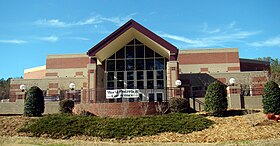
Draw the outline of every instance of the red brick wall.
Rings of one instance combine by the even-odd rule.
[[[88,57],[78,57],[76,58],[47,58],[46,63],[46,68],[49,69],[57,69],[74,68],[86,68],[88,63],[89,62]]]
[[[198,53],[180,54],[178,55],[178,59],[180,64],[207,64],[224,63],[239,63],[239,57],[238,52],[218,52],[216,53]]]
[[[258,77],[253,77],[252,81],[255,82],[266,82],[267,81],[267,77],[265,76],[262,76]]]
[[[268,64],[262,63],[258,63],[248,62],[240,60],[240,67],[241,71],[270,71],[270,65]]]
[[[53,76],[58,76],[58,73],[46,73],[46,77]]]
[[[228,71],[240,71],[240,67],[228,67]]]
[[[75,75],[78,76],[83,76],[83,72],[76,72]]]
[[[153,115],[157,114],[156,107],[159,104],[156,102],[123,102],[121,103],[92,103],[86,110],[98,116],[118,117],[127,116],[134,116],[149,115]],[[75,105],[75,107],[74,111],[79,108],[80,105]]]
[[[200,71],[203,72],[208,72],[208,68],[200,68]]]
[[[49,88],[58,88],[58,83],[49,83]]]
[[[24,79],[41,79],[45,78],[46,70],[44,69],[45,70],[41,70],[25,73],[24,74]]]
[[[226,82],[226,78],[216,78],[217,80],[225,84]]]

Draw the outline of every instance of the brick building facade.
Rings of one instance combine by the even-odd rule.
[[[46,61],[46,66],[24,70],[24,79],[15,79],[11,81],[10,97],[10,101],[14,101],[19,98],[24,98],[24,94],[18,87],[24,83],[28,88],[35,85],[40,87],[45,92],[45,96],[64,96],[68,98],[78,97],[80,104],[76,106],[82,107],[97,115],[104,114],[104,110],[100,112],[101,108],[105,107],[105,114],[110,115],[119,115],[124,113],[117,110],[118,109],[126,110],[127,115],[139,115],[141,112],[145,103],[149,103],[146,113],[151,114],[155,113],[155,108],[151,108],[151,104],[159,103],[167,100],[171,97],[183,95],[182,92],[186,93],[184,97],[203,96],[207,86],[216,79],[227,85],[230,78],[235,78],[238,84],[243,84],[250,87],[252,95],[261,93],[254,92],[253,88],[263,88],[263,84],[268,80],[269,66],[268,62],[263,62],[245,59],[239,59],[238,48],[182,50],[179,50],[174,46],[132,19],[118,29],[88,51],[87,54],[48,55]],[[175,81],[180,79],[184,88],[177,88]],[[70,82],[75,84],[75,89],[71,90],[69,87]],[[127,104],[125,109],[123,103]]]

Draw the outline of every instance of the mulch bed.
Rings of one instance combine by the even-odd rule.
[[[127,140],[105,139],[98,138],[94,137],[80,136],[69,138],[72,140],[77,140],[100,141],[108,141],[129,143],[150,142],[176,142],[199,143],[206,143],[226,142],[231,141],[252,140],[261,139],[280,138],[280,123],[272,120],[267,120],[263,113],[253,113],[255,114],[250,114],[239,116],[223,117],[223,118],[208,116],[207,118],[214,121],[216,123],[211,127],[201,131],[193,132],[188,134],[168,133],[162,133],[157,135],[140,137],[135,137]],[[21,133],[17,133],[17,130],[24,125],[24,123],[32,119],[32,118],[21,116],[0,116],[0,136],[28,136],[27,134]]]

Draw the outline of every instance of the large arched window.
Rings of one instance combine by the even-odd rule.
[[[154,51],[153,50],[136,39],[134,39],[106,60],[105,70],[106,89],[164,89],[166,86],[166,65],[167,59],[163,57]]]

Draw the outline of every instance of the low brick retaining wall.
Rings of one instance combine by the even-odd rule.
[[[74,112],[78,114],[80,112],[84,110],[92,113],[98,116],[105,117],[118,117],[137,116],[150,115],[154,115],[158,114],[159,108],[165,108],[167,103],[153,102],[121,102],[119,103],[97,103],[83,104],[79,104],[75,105]]]

